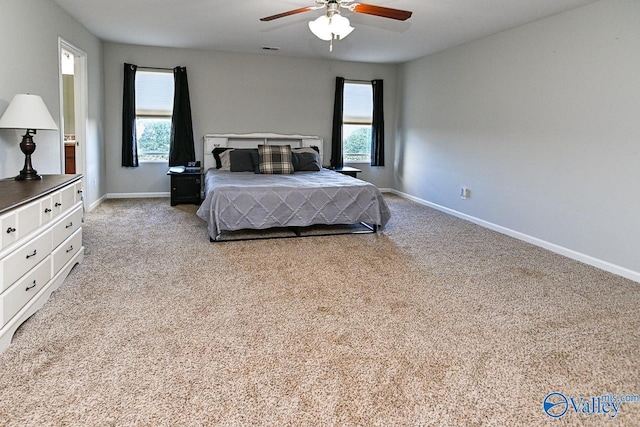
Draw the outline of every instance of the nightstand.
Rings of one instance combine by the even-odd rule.
[[[167,172],[167,175],[170,175],[171,179],[171,200],[170,202],[172,207],[179,204],[201,204],[201,194],[202,172],[186,172],[178,173]]]
[[[344,167],[336,168],[335,170],[336,172],[356,178],[357,178],[357,174],[361,172],[361,170],[359,169],[347,166],[342,166]]]

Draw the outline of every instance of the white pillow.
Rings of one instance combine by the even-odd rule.
[[[231,162],[230,157],[230,152],[234,150],[233,149],[230,149],[223,151],[219,156],[221,163],[221,168],[217,170],[222,171],[230,171],[230,166]]]

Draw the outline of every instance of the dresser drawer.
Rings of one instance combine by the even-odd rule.
[[[6,289],[10,286],[18,279],[34,267],[51,253],[52,245],[51,231],[49,230],[25,244],[0,261],[0,271],[2,280],[2,284],[0,291]]]
[[[78,206],[75,210],[67,215],[59,222],[53,226],[53,240],[52,247],[55,248],[70,236],[78,229],[80,228],[82,220],[82,207]]]
[[[70,185],[56,192],[51,196],[53,205],[52,207],[53,211],[53,217],[57,217],[72,207],[75,203],[75,185]]]
[[[53,261],[53,275],[55,275],[79,250],[82,246],[82,229],[78,229],[73,235],[66,240],[54,250],[52,255]]]
[[[40,227],[40,202],[38,201],[27,204],[16,211],[17,217],[17,229],[19,238],[23,238],[30,233]]]
[[[32,297],[36,295],[51,278],[51,257],[47,256],[41,263],[15,283],[8,289],[0,295],[0,327],[5,325],[19,310],[27,304]]]
[[[54,217],[53,208],[53,201],[51,196],[43,197],[40,203],[41,225],[45,225],[51,221]]]
[[[0,249],[4,248],[15,242],[18,238],[17,227],[17,217],[15,212],[11,212],[4,215],[0,216],[0,233],[1,231],[0,242],[1,244]]]
[[[74,185],[74,190],[75,202],[77,202],[83,200],[82,180],[78,180]]]

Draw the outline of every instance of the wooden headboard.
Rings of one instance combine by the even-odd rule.
[[[269,133],[250,133],[246,134],[204,134],[203,171],[216,166],[215,160],[212,153],[213,149],[221,147],[240,148],[257,148],[258,145],[289,145],[293,148],[297,148],[318,146],[321,163],[323,160],[323,139],[317,136],[292,135]]]

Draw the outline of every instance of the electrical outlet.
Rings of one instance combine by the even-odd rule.
[[[94,181],[93,186],[95,190],[97,187],[97,178],[94,178]]]
[[[460,190],[460,196],[462,199],[466,199],[470,197],[470,190],[466,187],[461,187]]]

